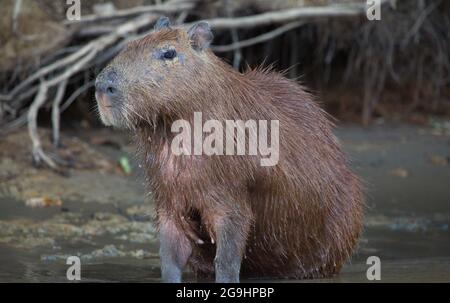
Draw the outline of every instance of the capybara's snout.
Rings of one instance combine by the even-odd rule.
[[[97,77],[95,82],[95,86],[96,94],[103,94],[107,96],[109,98],[114,98],[118,96],[119,90],[118,76],[117,72],[111,69],[112,70],[105,70],[100,73]]]
[[[105,68],[97,77],[95,83],[95,96],[97,101],[98,109],[102,122],[106,125],[120,126],[121,116],[123,101],[123,96],[120,84],[121,83],[119,74],[112,68]]]

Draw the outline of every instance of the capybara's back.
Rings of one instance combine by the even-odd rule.
[[[283,78],[279,73],[263,70],[255,70],[247,73],[246,77],[253,82],[260,94],[264,95],[274,106],[273,118],[280,120],[280,158],[278,164],[271,169],[260,167],[255,176],[255,181],[249,196],[249,200],[256,216],[243,264],[243,275],[256,277],[310,278],[330,276],[338,272],[345,261],[350,257],[362,229],[363,209],[363,197],[360,181],[348,168],[346,159],[332,131],[332,123],[328,120],[327,115],[296,82]]]
[[[348,168],[346,159],[332,131],[332,125],[326,114],[298,84],[269,69],[256,69],[243,74],[244,80],[239,84],[245,93],[240,97],[254,100],[239,102],[246,105],[245,112],[236,117],[241,120],[252,118],[279,121],[279,158],[277,164],[272,166],[260,166],[259,159],[229,157],[208,159],[210,168],[202,167],[202,172],[211,179],[217,179],[213,184],[228,187],[227,195],[221,196],[222,202],[199,207],[201,215],[197,217],[198,213],[191,217],[198,225],[192,228],[203,239],[215,238],[214,228],[209,224],[217,213],[233,210],[237,225],[250,221],[249,229],[235,227],[234,232],[244,230],[242,237],[246,240],[241,272],[242,277],[263,278],[309,278],[326,277],[338,273],[344,262],[350,257],[362,229],[363,209],[363,197],[360,181]],[[190,263],[196,272],[203,276],[213,276],[216,246],[206,243],[194,247]]]
[[[212,40],[212,34],[206,22],[195,23],[188,31],[182,28],[172,28],[165,17],[157,22],[154,31],[143,39],[130,43],[97,78],[96,93],[101,118],[105,124],[131,129],[135,134],[156,206],[156,217],[160,235],[160,248],[162,279],[169,282],[179,282],[185,265],[189,265],[200,277],[213,276],[219,282],[237,282],[241,273],[244,277],[266,278],[309,278],[329,276],[337,273],[351,254],[362,228],[363,198],[360,181],[350,170],[326,114],[297,82],[287,79],[270,69],[257,69],[242,73],[234,70],[215,56],[208,48]],[[231,151],[239,150],[239,133],[245,138],[244,152],[235,154],[220,151],[225,135],[233,145]],[[204,142],[196,140],[198,118],[208,135]],[[224,124],[235,123],[229,138],[228,128],[217,131]],[[209,145],[214,151],[195,153],[196,149]],[[276,149],[262,149],[261,146],[276,146]],[[193,141],[189,126],[194,124]]]

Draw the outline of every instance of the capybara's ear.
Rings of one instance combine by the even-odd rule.
[[[169,18],[165,16],[161,16],[157,21],[154,26],[154,30],[160,30],[166,28],[170,28],[170,22]]]
[[[210,27],[208,23],[204,21],[200,21],[191,26],[191,27],[188,31],[188,35],[194,49],[198,51],[201,51],[207,49],[210,45],[213,39],[213,35]]]

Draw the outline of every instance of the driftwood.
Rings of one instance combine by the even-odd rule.
[[[60,113],[73,103],[78,96],[94,85],[92,79],[79,87],[66,99],[64,99],[67,87],[71,81],[81,73],[94,67],[101,66],[115,55],[130,41],[146,35],[151,29],[153,24],[161,14],[166,14],[175,17],[179,25],[190,26],[184,20],[198,9],[200,0],[171,0],[160,4],[116,11],[107,15],[86,15],[79,21],[67,21],[63,22],[72,33],[74,41],[82,41],[82,44],[75,45],[59,50],[53,59],[29,73],[27,77],[18,83],[5,94],[0,94],[0,118],[2,113],[4,117],[0,122],[3,131],[9,131],[27,123],[32,144],[33,159],[37,163],[42,163],[53,169],[58,170],[58,164],[42,150],[37,128],[37,118],[40,110],[49,100],[52,108],[53,143],[56,148],[59,144]],[[293,8],[277,11],[271,11],[249,16],[235,17],[229,11],[226,17],[214,18],[207,20],[213,29],[230,31],[233,43],[226,45],[213,45],[212,50],[218,52],[234,52],[234,64],[237,68],[241,61],[241,49],[273,39],[318,18],[331,18],[359,16],[365,15],[365,5],[360,3],[350,3],[338,5]],[[271,25],[280,25],[273,30],[248,39],[240,40],[237,30],[254,28]],[[413,37],[428,13],[433,10],[434,6],[426,8],[409,35]],[[365,98],[367,116],[376,104],[372,95],[368,94]],[[382,78],[372,78],[374,83],[367,81],[366,85],[380,89],[386,80]],[[382,67],[374,61],[374,65],[365,65],[365,73],[371,73]]]
[[[186,11],[190,10],[194,8],[195,1],[169,1],[168,3],[164,4],[145,6],[134,7],[134,8],[116,11],[110,14],[102,15],[91,15],[83,16],[82,20],[76,21],[66,21],[63,23],[69,25],[74,24],[79,25],[87,23],[93,23],[116,19],[123,18],[128,18],[135,17],[141,15],[150,13],[161,14],[167,14],[178,13],[182,11]]]
[[[295,21],[282,26],[281,26],[276,29],[272,31],[267,32],[261,35],[254,37],[250,39],[238,41],[228,45],[219,45],[221,46],[214,45],[211,47],[214,52],[227,52],[248,47],[257,44],[265,42],[275,38],[276,37],[282,35],[282,34],[298,27],[305,24],[305,21]]]

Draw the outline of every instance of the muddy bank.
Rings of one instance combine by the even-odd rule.
[[[25,130],[0,139],[0,281],[65,281],[66,257],[73,255],[79,256],[82,263],[82,281],[159,281],[158,243],[152,221],[152,197],[145,195],[143,174],[136,163],[128,135],[107,129],[64,132],[63,148],[53,150],[47,140],[44,144],[56,159],[70,162],[72,168],[63,175],[30,166],[29,143]],[[450,281],[450,239],[449,235],[450,213],[450,165],[450,131],[445,127],[420,127],[408,125],[380,125],[365,129],[349,125],[339,127],[336,132],[351,158],[353,168],[365,179],[368,193],[368,205],[364,234],[360,241],[358,250],[341,275],[330,281],[367,281],[365,276],[367,256],[378,255],[382,261],[382,279],[386,281]],[[29,201],[44,201],[47,207],[37,207]],[[48,138],[48,132],[44,132],[43,138]]]

